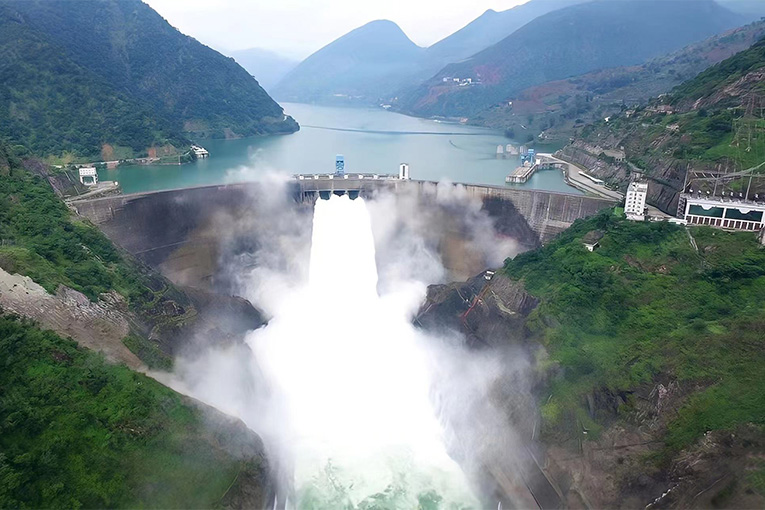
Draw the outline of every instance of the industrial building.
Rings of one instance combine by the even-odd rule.
[[[409,180],[410,178],[409,168],[409,164],[407,163],[401,163],[399,167],[399,179],[404,180]]]
[[[98,184],[98,179],[97,172],[96,168],[92,166],[86,167],[79,167],[79,179],[82,184],[86,186],[92,186]]]
[[[634,181],[629,184],[625,200],[625,212],[627,219],[635,221],[644,221],[646,214],[646,200],[648,189],[648,184],[643,182]]]
[[[191,145],[191,149],[194,154],[196,158],[201,159],[207,158],[209,157],[209,153],[207,150],[200,146],[196,145]]]
[[[706,225],[733,230],[758,231],[765,227],[763,220],[765,213],[765,203],[733,198],[727,200],[716,197],[712,198],[699,194],[686,193],[681,195],[680,203],[682,208],[682,216],[688,224],[701,225]]]

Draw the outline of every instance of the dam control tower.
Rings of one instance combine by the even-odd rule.
[[[402,180],[409,180],[410,178],[409,168],[409,164],[407,163],[401,163],[399,166],[399,179]]]
[[[336,155],[335,171],[335,175],[342,176],[344,176],[345,172],[345,162],[344,157],[341,153]]]

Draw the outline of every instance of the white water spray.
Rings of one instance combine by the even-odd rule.
[[[307,236],[289,237],[296,242],[275,243],[289,263],[276,265],[291,274],[269,273],[268,279],[252,278],[245,295],[269,299],[270,324],[247,335],[246,344],[217,347],[176,360],[176,373],[167,384],[243,421],[264,439],[272,465],[278,472],[281,499],[288,484],[292,486],[288,508],[392,508],[480,508],[460,467],[448,456],[444,430],[434,410],[432,394],[437,387],[440,409],[448,413],[452,424],[477,424],[501,423],[500,415],[477,412],[476,402],[486,403],[486,388],[501,375],[493,360],[487,363],[447,339],[432,339],[410,324],[425,296],[426,280],[434,271],[423,271],[423,253],[429,262],[434,257],[413,238],[411,254],[399,245],[384,262],[388,268],[383,295],[378,295],[375,241],[366,202],[335,196],[316,202],[309,259],[303,256]],[[472,453],[497,442],[486,438],[504,437],[504,425],[482,426],[474,440],[454,445],[473,475],[478,471]],[[501,456],[513,450],[503,442]]]
[[[251,333],[247,340],[266,376],[285,405],[283,441],[288,445],[294,462],[297,506],[358,505],[371,496],[392,507],[407,508],[418,507],[418,498],[434,498],[461,506],[476,505],[461,470],[446,452],[442,430],[430,400],[431,378],[421,338],[410,322],[407,308],[412,300],[395,293],[378,297],[374,241],[365,202],[335,196],[330,201],[318,200],[315,209],[308,285],[286,300],[267,327]]]

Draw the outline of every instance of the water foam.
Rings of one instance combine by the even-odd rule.
[[[293,456],[297,507],[364,506],[372,502],[398,508],[410,508],[441,500],[441,505],[477,506],[460,467],[447,455],[442,428],[434,412],[430,397],[431,376],[422,338],[412,326],[407,311],[412,299],[397,292],[378,297],[374,241],[368,212],[364,200],[336,197],[317,201],[315,208],[308,284],[285,300],[267,327],[251,333],[246,340],[265,375],[284,406],[282,435]]]

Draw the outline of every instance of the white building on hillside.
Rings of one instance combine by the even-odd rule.
[[[90,186],[97,185],[98,181],[97,171],[95,167],[79,167],[79,177],[80,181],[83,185]]]
[[[625,200],[625,213],[628,219],[635,221],[645,221],[646,200],[648,188],[648,183],[634,181],[629,184]]]
[[[195,155],[196,158],[201,159],[207,158],[209,157],[209,153],[207,150],[200,146],[195,145],[191,145],[191,149]]]

